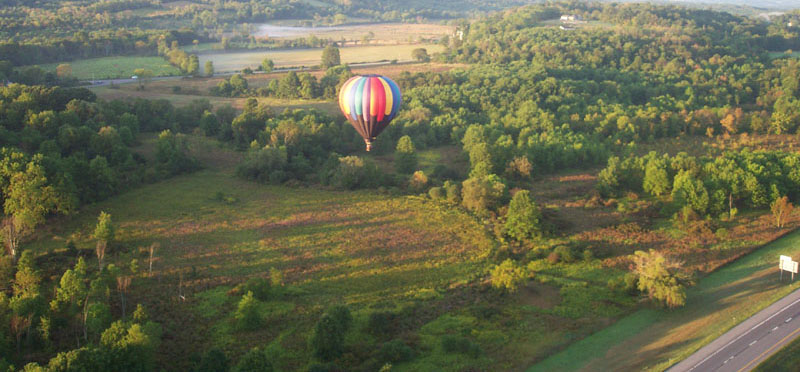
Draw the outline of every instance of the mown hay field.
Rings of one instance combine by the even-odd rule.
[[[199,54],[200,65],[204,66],[207,61],[212,61],[216,72],[226,72],[239,71],[247,67],[254,69],[266,58],[272,59],[276,67],[307,67],[320,65],[322,49],[315,48],[313,49],[270,50],[231,52],[216,52]],[[419,48],[425,48],[429,54],[442,51],[443,47],[437,44],[405,44],[401,45],[382,45],[347,47],[340,48],[341,63],[359,63],[398,60],[396,61],[412,61],[412,50]]]

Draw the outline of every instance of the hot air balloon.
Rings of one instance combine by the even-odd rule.
[[[365,75],[363,76],[355,76],[346,81],[339,92],[339,105],[342,112],[355,129],[363,138],[366,144],[366,151],[370,151],[374,140],[388,125],[396,115],[402,102],[401,94],[397,84],[387,77],[378,75]]]

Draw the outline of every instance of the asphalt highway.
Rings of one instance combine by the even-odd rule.
[[[800,290],[796,290],[746,320],[679,363],[667,370],[671,372],[737,372],[750,371],[763,361],[800,335]]]

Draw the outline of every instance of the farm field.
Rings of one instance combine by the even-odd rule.
[[[200,63],[203,67],[206,61],[212,61],[216,72],[228,72],[239,71],[246,67],[250,67],[254,69],[266,58],[272,59],[276,67],[284,67],[317,66],[320,62],[322,49],[303,49],[231,52],[216,52],[199,54]],[[346,47],[340,48],[341,63],[353,63],[387,61],[393,60],[402,61],[412,61],[411,51],[417,48],[426,48],[429,54],[435,53],[443,50],[443,46],[436,44],[406,44],[402,45],[385,45]]]
[[[156,56],[124,56],[120,57],[109,57],[78,60],[67,62],[72,68],[72,75],[80,80],[123,78],[129,78],[134,75],[133,71],[139,68],[145,68],[153,71],[156,76],[169,76],[180,75],[180,71],[175,67],[169,64],[164,58]],[[59,63],[41,65],[40,67],[47,71],[55,71]]]
[[[341,40],[353,40],[360,41],[363,36],[372,33],[371,42],[380,44],[393,43],[403,43],[414,42],[422,39],[427,40],[438,39],[453,32],[454,27],[440,24],[422,23],[371,23],[367,24],[329,26],[321,27],[300,27],[291,25],[269,24],[252,25],[255,29],[253,35],[259,38],[271,38],[288,39],[303,38],[312,35],[322,39]]]
[[[640,370],[661,371],[686,357],[737,324],[773,302],[800,287],[800,283],[779,283],[776,262],[778,255],[790,255],[796,258],[800,256],[800,231],[794,231],[700,280],[698,284],[687,291],[687,305],[683,308],[671,311],[650,309],[644,309],[623,318],[613,325],[574,344],[565,350],[530,368],[527,372],[550,371]]]
[[[169,100],[173,105],[183,106],[198,98],[208,99],[216,107],[225,104],[230,104],[237,108],[242,108],[247,98],[235,98],[208,96],[209,89],[228,77],[222,76],[206,78],[186,78],[175,80],[154,81],[147,83],[144,91],[137,90],[138,84],[124,84],[113,87],[104,86],[90,88],[99,98],[107,100],[132,98],[161,99]],[[354,74],[378,73],[395,79],[403,72],[413,73],[423,71],[442,72],[464,67],[464,65],[456,64],[423,63],[354,67],[350,68]],[[278,112],[284,108],[316,108],[335,115],[340,115],[337,103],[321,100],[305,100],[301,99],[291,100],[272,98],[258,97],[258,101],[269,103]],[[255,74],[246,76],[249,86],[253,88],[266,87],[271,80],[282,77],[286,73],[271,73],[269,74]],[[323,70],[313,70],[308,72],[319,79],[325,74]],[[180,92],[174,93],[175,87],[180,87]]]

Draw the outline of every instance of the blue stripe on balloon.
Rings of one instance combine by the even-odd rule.
[[[392,91],[393,99],[393,103],[391,113],[388,120],[392,120],[396,115],[402,102],[402,97],[399,88],[395,82],[387,77],[385,78]]]

